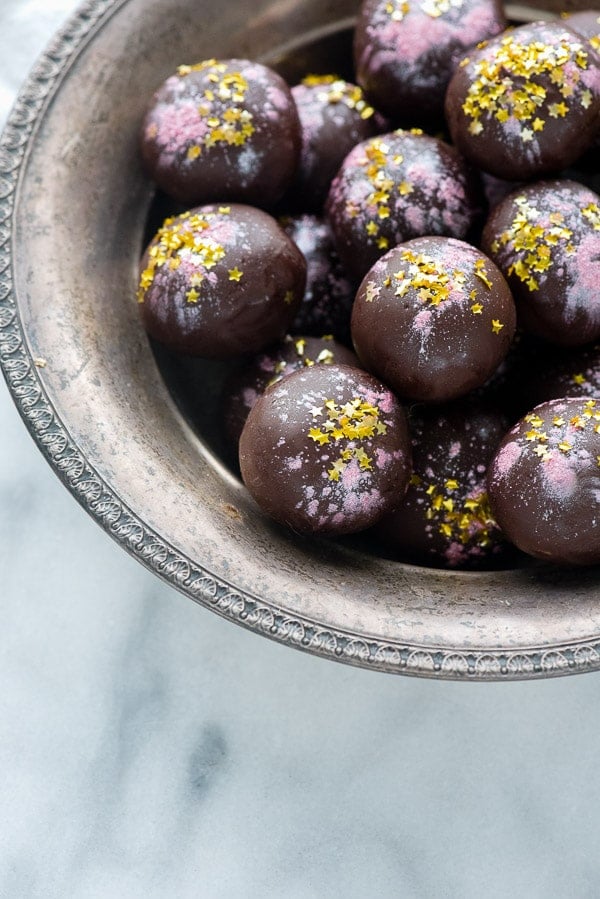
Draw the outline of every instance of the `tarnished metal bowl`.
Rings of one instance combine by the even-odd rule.
[[[600,578],[598,570],[560,570],[536,565],[517,570],[470,573],[430,570],[377,558],[346,545],[295,538],[264,519],[237,479],[214,453],[214,365],[192,369],[163,362],[166,379],[198,391],[197,432],[192,429],[169,391],[139,320],[135,299],[136,271],[153,190],[140,167],[137,138],[144,107],[153,90],[178,64],[213,56],[251,56],[299,75],[319,53],[330,53],[334,68],[337,35],[349,26],[358,4],[342,0],[247,0],[243,3],[214,0],[96,0],[83,6],[48,50],[26,84],[5,131],[0,150],[0,357],[11,392],[37,444],[69,490],[112,537],[164,580],[222,616],[289,645],[368,668],[430,676],[480,680],[547,676],[600,668]]]

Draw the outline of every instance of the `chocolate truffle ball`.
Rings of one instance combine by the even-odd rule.
[[[498,561],[506,547],[504,539],[491,514],[487,494],[486,477],[487,467],[508,427],[506,420],[492,409],[463,402],[445,407],[421,408],[413,411],[410,417],[413,457],[413,473],[403,504],[394,512],[384,517],[375,527],[375,536],[382,544],[405,560],[428,565],[459,568],[481,567]]]
[[[342,262],[354,276],[360,279],[385,252],[400,243],[424,235],[445,235],[461,239],[466,237],[478,213],[480,205],[479,181],[456,151],[440,140],[425,135],[417,129],[410,132],[401,130],[361,143],[350,152],[333,182],[327,202],[327,213]]]
[[[568,397],[600,398],[600,343],[574,349],[565,349],[543,344],[537,354],[529,363],[516,371],[511,381],[514,391],[518,391],[529,409],[543,402]]]
[[[154,96],[143,123],[141,146],[143,160],[150,176],[166,193],[189,206],[215,201],[231,200],[269,208],[279,200],[291,182],[297,164],[300,146],[300,126],[295,105],[288,86],[278,74],[263,65],[243,59],[216,60],[211,59],[192,66],[180,66],[176,74],[167,79]]]
[[[308,368],[317,365],[341,364],[359,367],[358,359],[353,352],[337,342],[331,336],[319,337],[287,335],[282,341],[259,355],[232,376],[225,385],[223,405],[225,428],[229,439],[237,446],[245,422],[251,409],[268,386],[300,369]]]
[[[575,346],[592,342],[600,337],[600,197],[578,183],[564,180],[540,182],[512,193],[493,210],[484,229],[481,247],[496,263],[509,281],[517,306],[520,324],[527,330],[545,339],[559,344]]]
[[[292,190],[296,205],[307,212],[320,213],[327,196],[332,181],[345,157],[354,146],[377,133],[373,108],[367,104],[359,87],[344,80],[335,75],[309,75],[291,90],[299,114],[302,138],[299,164]]]
[[[596,10],[583,10],[583,11],[572,13],[565,17],[565,24],[573,31],[586,38],[595,52],[600,55],[600,13]],[[598,165],[598,153],[600,150],[600,128],[595,138],[585,156],[584,163],[597,173]],[[578,160],[579,166],[583,160]]]
[[[455,67],[468,48],[503,31],[507,24],[500,3],[494,0],[374,0],[364,0],[355,29],[354,53],[357,77],[372,104],[389,116],[399,121],[416,123],[438,120],[442,118],[444,94]]]
[[[564,23],[573,31],[587,39],[596,52],[600,52],[600,13],[598,10],[588,9],[566,15]]]
[[[466,243],[449,238],[423,237],[394,248],[373,266],[358,290],[352,313],[352,332],[355,348],[362,363],[404,398],[429,402],[440,402],[461,396],[486,381],[505,356],[515,331],[516,315],[510,291],[503,276],[488,258]]]
[[[562,24],[537,22],[513,30],[472,52],[458,67],[449,85],[446,97],[446,117],[454,143],[465,157],[485,171],[508,180],[526,180],[557,172],[573,163],[593,141],[598,129],[600,110],[600,59],[588,43]]]
[[[493,514],[508,538],[523,551],[535,557],[562,564],[587,565],[600,563],[600,401],[581,398],[567,398],[541,404],[523,418],[504,438],[488,472],[488,491]]]
[[[296,372],[268,388],[253,407],[241,436],[239,459],[243,479],[248,489],[265,513],[298,532],[313,534],[345,534],[365,529],[401,502],[410,476],[410,443],[405,415],[395,396],[371,375],[351,367],[320,365]]]
[[[212,358],[224,358],[258,351],[284,334],[301,301],[305,287],[306,263],[300,251],[271,216],[257,209],[241,205],[221,206],[207,205],[167,220],[150,244],[142,260],[138,298],[145,327],[153,338],[176,352]]]
[[[306,215],[281,217],[279,221],[285,231],[303,253],[307,264],[307,281],[303,300],[291,327],[292,333],[305,334],[316,336],[330,333],[343,343],[350,344],[350,317],[357,284],[349,279],[340,262],[329,224],[316,216]]]

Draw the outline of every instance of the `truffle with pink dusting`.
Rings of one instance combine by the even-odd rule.
[[[296,372],[268,388],[253,407],[241,436],[239,455],[242,477],[249,491],[266,514],[300,533],[313,534],[344,534],[363,530],[402,502],[411,472],[410,442],[405,414],[397,399],[383,384],[365,372],[343,365],[320,365]]]
[[[298,370],[320,365],[344,364],[359,367],[358,359],[353,352],[333,339],[331,335],[320,337],[286,335],[282,341],[260,354],[234,373],[228,380],[224,388],[223,403],[223,418],[227,437],[236,447],[244,425],[250,411],[267,387]]]
[[[443,114],[443,104],[446,88],[455,68],[467,49],[486,39],[496,36],[506,28],[506,22],[500,0],[390,0],[364,0],[355,29],[354,54],[358,81],[375,107],[397,121],[417,123],[440,120]]]
[[[301,252],[272,217],[258,209],[241,205],[221,206],[207,205],[166,220],[148,247],[141,262],[138,298],[145,328],[153,338],[176,352],[212,358],[227,358],[245,353],[257,352],[285,333],[302,299],[306,277],[306,263]]]
[[[600,111],[600,58],[587,41],[560,23],[535,22],[514,29],[469,53],[457,68],[448,88],[445,104],[446,118],[453,141],[465,157],[484,171],[508,180],[529,180],[559,171],[575,162],[592,143],[597,134]]]
[[[294,206],[307,212],[321,213],[332,181],[346,155],[355,145],[377,133],[376,120],[374,110],[365,100],[361,88],[335,75],[308,75],[291,90],[299,115],[302,136],[299,163],[292,190],[292,199]]]
[[[192,66],[182,65],[157,91],[144,118],[141,143],[143,161],[150,176],[168,195],[189,206],[215,201],[229,200],[270,208],[280,199],[290,184],[295,172],[300,150],[300,122],[289,87],[276,72],[258,63],[242,59],[209,59]]]
[[[409,131],[399,130],[359,144],[347,156],[331,186],[326,208],[341,261],[354,276],[362,278],[379,257],[398,244],[422,235],[442,235],[465,239],[479,214],[482,202],[480,181],[456,150],[437,138],[427,136],[417,129]]]
[[[513,192],[492,211],[482,235],[482,248],[496,263],[508,279],[517,305],[520,324],[527,330],[543,339],[568,346],[581,346],[600,339],[600,196],[577,182],[553,180],[536,183]]]
[[[504,438],[489,468],[488,489],[492,512],[507,537],[524,552],[541,559],[566,565],[590,565],[600,563],[600,400],[573,397],[543,403],[526,415]]]
[[[488,567],[497,565],[506,555],[508,546],[490,511],[486,485],[487,467],[508,427],[502,415],[488,406],[463,402],[444,407],[418,408],[411,413],[410,422],[414,470],[404,502],[397,511],[385,517],[375,526],[374,535],[380,543],[404,560],[427,565],[456,568]]]
[[[484,383],[492,374],[506,355],[515,332],[516,316],[513,300],[505,279],[491,260],[469,244],[449,238],[422,237],[396,247],[377,262],[363,280],[356,297],[352,314],[352,332],[355,349],[363,365],[378,376],[403,398],[428,402],[441,402],[461,396]]]
[[[356,283],[351,281],[342,266],[335,248],[333,237],[329,224],[322,219],[312,215],[305,214],[296,216],[286,216],[279,219],[281,225],[303,254],[307,264],[307,277],[306,288],[302,303],[291,327],[292,333],[318,336],[329,333],[343,343],[350,344],[350,316],[356,290]]]

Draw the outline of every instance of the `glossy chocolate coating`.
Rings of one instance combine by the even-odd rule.
[[[488,258],[466,243],[449,238],[422,237],[396,247],[374,265],[361,284],[353,306],[352,331],[354,345],[361,362],[404,398],[429,402],[440,402],[464,395],[487,380],[506,355],[515,331],[516,315],[511,294],[503,276]]]
[[[340,262],[329,224],[316,216],[307,214],[283,217],[278,221],[303,254],[307,264],[307,279],[305,292],[302,303],[290,329],[292,333],[316,335],[331,334],[343,343],[350,344],[350,316],[357,285],[349,279]]]
[[[528,331],[549,341],[569,346],[584,345],[600,338],[600,196],[575,182],[553,180],[530,185],[512,193],[493,210],[484,229],[481,247],[496,263],[509,281],[517,306],[520,324]]]
[[[242,59],[213,60],[190,66],[180,66],[177,73],[167,79],[154,96],[143,123],[141,145],[143,161],[150,176],[166,193],[189,206],[212,202],[232,201],[270,208],[279,200],[290,184],[297,165],[300,147],[300,123],[289,87],[277,73],[258,63]]]
[[[225,386],[223,409],[225,427],[228,437],[236,446],[249,413],[256,402],[268,386],[298,370],[318,365],[344,364],[358,367],[359,363],[354,353],[330,337],[293,336],[287,335],[282,341],[271,347],[234,374]]]
[[[147,249],[141,262],[138,298],[145,327],[153,338],[176,352],[212,358],[225,358],[257,351],[284,335],[303,297],[306,275],[306,263],[300,251],[271,216],[257,209],[243,205],[220,206],[207,205],[166,221]]]
[[[241,435],[239,457],[242,476],[248,489],[265,513],[298,532],[318,534],[345,534],[365,529],[401,502],[410,476],[410,441],[405,414],[394,395],[371,375],[349,366],[321,365],[298,371],[269,387],[254,405]]]
[[[299,165],[292,189],[294,205],[308,212],[320,214],[332,181],[345,157],[355,145],[377,133],[374,109],[367,104],[359,87],[334,75],[308,76],[291,90],[299,114],[302,137]]]
[[[455,0],[451,3],[440,0],[364,0],[355,29],[354,50],[357,78],[373,105],[390,117],[402,122],[423,123],[442,119],[445,90],[455,68],[467,49],[486,39],[499,34],[507,25],[500,3],[495,0]]]
[[[486,172],[511,180],[527,180],[557,172],[573,163],[591,144],[597,134],[600,111],[600,60],[590,44],[561,23],[536,22],[510,31],[469,54],[456,70],[446,94],[446,117],[453,141],[466,158]]]
[[[327,202],[326,213],[335,236],[336,246],[342,262],[355,277],[362,278],[371,267],[385,252],[398,244],[423,235],[444,235],[464,239],[478,214],[481,200],[479,180],[455,150],[440,140],[424,135],[421,131],[397,131],[361,143],[350,152],[333,182]]]
[[[403,559],[422,564],[457,568],[480,567],[498,560],[506,546],[504,539],[490,512],[486,484],[487,467],[508,427],[502,415],[488,407],[464,402],[443,407],[417,408],[410,415],[414,472],[402,506],[379,522],[375,528],[375,536],[385,546]]]
[[[561,564],[586,565],[600,563],[600,401],[582,398],[567,398],[541,404],[523,418],[506,436],[489,468],[488,489],[492,511],[502,530],[515,545],[530,555]]]

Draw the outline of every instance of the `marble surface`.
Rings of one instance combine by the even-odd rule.
[[[30,440],[3,386],[0,390],[0,568],[2,574],[0,644],[0,897],[11,899],[179,899],[358,897],[596,897],[600,872],[597,834],[600,823],[600,674],[544,682],[474,685],[420,681],[352,669],[279,646],[222,620],[161,584],[104,535],[59,483]],[[70,0],[0,0],[0,118],[3,122],[19,83],[55,28],[76,5]]]

